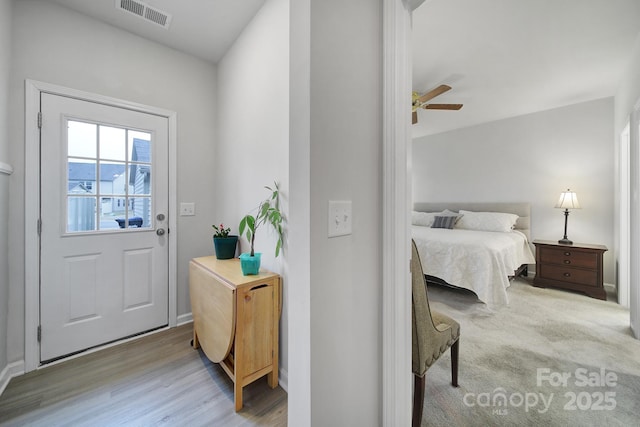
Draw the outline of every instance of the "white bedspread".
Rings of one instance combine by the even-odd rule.
[[[441,229],[419,226],[412,226],[412,236],[416,243],[425,274],[437,277],[452,285],[473,291],[479,299],[490,307],[508,304],[508,296],[506,290],[510,285],[508,278],[523,264],[535,264],[535,259],[524,234],[515,230],[507,233],[454,229]]]

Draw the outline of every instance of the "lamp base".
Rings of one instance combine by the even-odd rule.
[[[566,238],[563,238],[558,241],[559,244],[572,245],[573,243],[572,241]]]

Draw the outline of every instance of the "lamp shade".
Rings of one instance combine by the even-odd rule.
[[[575,192],[571,192],[569,189],[565,192],[561,193],[560,198],[554,208],[571,209],[581,209]]]

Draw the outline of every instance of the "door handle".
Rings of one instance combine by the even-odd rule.
[[[160,228],[156,230],[156,234],[159,236],[163,236],[165,234],[165,230],[162,228]]]

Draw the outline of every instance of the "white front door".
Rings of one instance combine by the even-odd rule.
[[[45,362],[168,324],[168,142],[168,118],[122,108],[51,94],[41,93],[41,162],[40,307],[41,329],[40,361]]]

